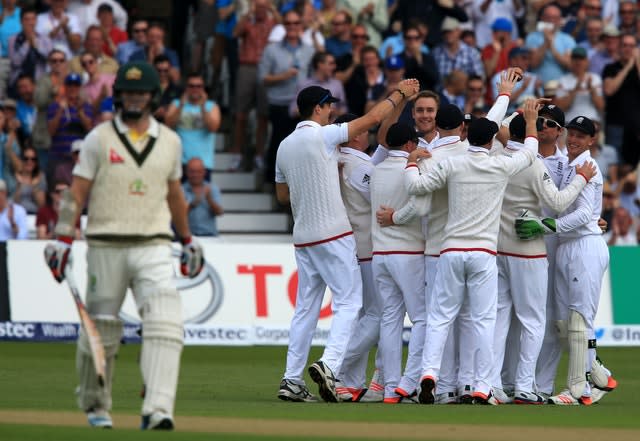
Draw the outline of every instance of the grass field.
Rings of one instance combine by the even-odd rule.
[[[139,345],[123,346],[118,359],[113,396],[114,425],[120,430],[91,432],[91,441],[134,439],[211,440],[334,439],[338,437],[353,439],[470,439],[532,439],[541,435],[546,439],[573,439],[566,434],[577,432],[580,440],[589,434],[575,431],[589,427],[595,436],[590,439],[640,439],[640,406],[636,400],[640,395],[640,348],[601,348],[599,353],[613,371],[619,383],[619,389],[606,396],[599,405],[588,407],[523,406],[432,406],[365,404],[306,404],[281,402],[275,397],[283,370],[286,347],[188,347],[184,350],[176,410],[177,432],[169,434],[145,433],[135,430],[139,417],[141,379],[136,361]],[[76,383],[74,363],[75,346],[67,344],[0,343],[0,440],[87,440],[90,429],[84,427],[84,415],[76,409],[74,390]],[[562,364],[559,384],[563,383],[565,368]],[[311,359],[320,355],[320,348],[314,348]]]

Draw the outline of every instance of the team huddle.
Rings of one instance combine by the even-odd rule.
[[[498,85],[499,96],[485,118],[464,115],[455,105],[440,105],[437,93],[422,91],[416,79],[399,82],[399,88],[362,117],[346,114],[330,125],[331,103],[336,101],[328,90],[315,86],[302,90],[296,99],[302,120],[278,148],[276,167],[276,193],[280,203],[290,203],[294,219],[293,236],[299,283],[285,370],[277,397],[289,401],[317,402],[304,383],[303,375],[326,286],[332,291],[333,319],[324,354],[307,369],[324,401],[442,404],[528,404],[591,405],[616,388],[616,381],[597,356],[594,326],[602,280],[610,258],[599,222],[602,205],[602,175],[588,153],[596,132],[592,120],[582,115],[565,124],[563,111],[540,100],[526,100],[522,109],[505,118],[510,94],[523,73],[516,68],[503,72]],[[555,389],[556,372],[563,349],[568,352],[567,383]],[[406,362],[402,368],[402,335],[405,312],[412,324]],[[372,156],[366,154],[369,129],[378,125],[378,147]],[[367,388],[365,375],[370,350],[377,344],[374,375]],[[415,127],[396,121],[410,101]],[[558,140],[566,131],[566,152],[558,148]]]

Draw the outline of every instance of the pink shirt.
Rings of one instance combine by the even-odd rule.
[[[98,98],[103,87],[103,85],[107,85],[108,92],[108,96],[112,96],[112,88],[115,78],[115,74],[99,73],[96,78],[93,82],[88,82],[82,86],[82,90],[86,98],[92,103]]]

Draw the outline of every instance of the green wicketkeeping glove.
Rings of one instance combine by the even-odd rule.
[[[541,235],[555,233],[556,231],[556,220],[552,218],[539,218],[528,214],[526,210],[515,220],[515,227],[516,233],[521,240],[532,240]]]

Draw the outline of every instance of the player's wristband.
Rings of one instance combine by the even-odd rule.
[[[192,241],[192,236],[190,235],[185,237],[184,237],[180,240],[182,245],[189,245]]]
[[[56,237],[56,239],[61,242],[68,244],[66,245],[71,245],[74,239],[70,236],[61,235]]]

